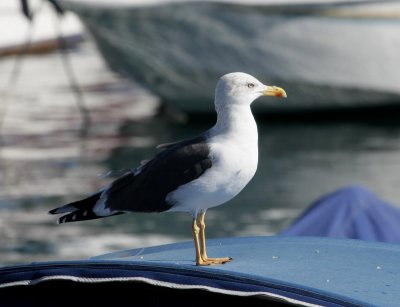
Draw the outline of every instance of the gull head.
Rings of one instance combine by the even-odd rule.
[[[227,105],[250,105],[254,100],[261,96],[287,97],[286,93],[281,87],[265,85],[254,77],[248,74],[240,72],[233,72],[235,73],[224,74],[219,80],[216,87],[215,96],[215,102],[217,110]]]

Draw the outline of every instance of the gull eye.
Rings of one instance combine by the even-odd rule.
[[[256,86],[255,85],[254,83],[249,83],[247,84],[248,88],[252,88]]]

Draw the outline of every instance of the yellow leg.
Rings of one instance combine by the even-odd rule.
[[[192,225],[192,231],[194,242],[196,254],[196,265],[204,265],[201,256],[200,252],[199,233],[199,228],[197,224],[197,222],[195,218],[193,218]]]
[[[228,257],[218,258],[208,258],[206,250],[205,228],[205,213],[203,212],[199,214],[198,222],[198,226],[200,231],[198,240],[200,244],[199,243],[200,251],[200,256],[203,262],[207,264],[212,264],[214,265],[219,264],[223,264],[227,262],[232,261],[232,258]],[[196,258],[197,256],[197,251],[196,253]]]

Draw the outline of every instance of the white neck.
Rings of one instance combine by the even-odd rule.
[[[258,135],[257,126],[249,105],[242,105],[237,104],[229,106],[231,107],[227,108],[221,108],[217,109],[217,121],[215,125],[212,129],[212,134],[216,135],[219,134],[229,135],[232,137],[242,139],[242,141],[256,143],[258,142]]]

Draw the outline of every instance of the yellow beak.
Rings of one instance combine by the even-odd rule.
[[[286,92],[282,88],[275,86],[266,86],[265,90],[262,93],[263,96],[270,96],[281,97],[286,98],[287,96]]]

